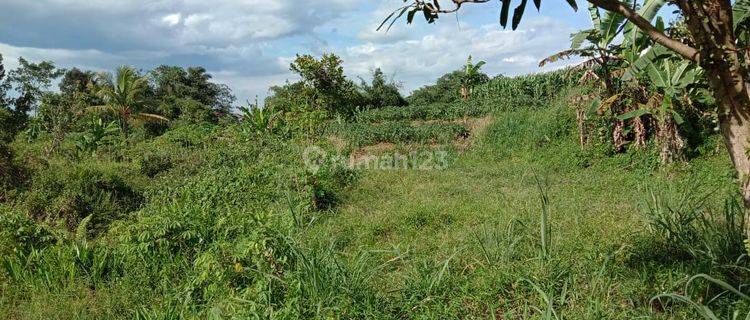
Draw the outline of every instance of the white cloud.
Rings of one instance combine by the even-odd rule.
[[[572,31],[564,23],[546,18],[529,19],[518,31],[501,30],[497,24],[488,24],[476,27],[465,24],[460,30],[453,24],[439,25],[428,34],[419,36],[419,33],[400,41],[390,42],[370,42],[350,46],[340,52],[349,73],[363,75],[378,67],[404,81],[406,91],[412,90],[434,80],[441,75],[459,68],[464,64],[469,54],[474,56],[475,61],[482,60],[488,62],[483,71],[493,74],[515,75],[541,71],[537,66],[539,60],[569,45],[568,34]]]
[[[171,27],[175,26],[180,23],[181,19],[181,14],[179,13],[173,13],[175,14],[170,14],[163,17],[162,17],[161,21]]]
[[[19,55],[35,61],[52,59],[61,66],[100,70],[110,70],[119,65],[125,64],[148,68],[161,64],[189,66],[201,65],[214,72],[216,80],[228,83],[242,102],[257,95],[264,96],[270,84],[283,84],[286,79],[294,79],[288,68],[295,53],[313,53],[332,52],[341,56],[345,63],[345,69],[351,77],[366,76],[377,66],[403,83],[408,91],[433,81],[440,75],[459,68],[471,53],[476,60],[486,60],[485,73],[510,75],[538,71],[537,61],[568,46],[568,34],[573,31],[566,22],[529,14],[519,31],[502,30],[495,16],[481,18],[487,6],[472,6],[456,17],[459,23],[453,21],[454,16],[447,16],[434,25],[427,25],[420,20],[409,26],[400,20],[389,32],[375,30],[382,21],[402,1],[362,0],[138,0],[122,1],[100,0],[4,0],[0,16],[0,51],[11,68]]]

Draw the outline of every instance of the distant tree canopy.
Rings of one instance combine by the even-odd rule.
[[[53,62],[45,61],[38,63],[31,63],[23,58],[19,58],[19,67],[9,72],[2,81],[0,92],[3,94],[3,103],[6,110],[2,126],[6,131],[6,135],[14,136],[14,134],[27,128],[30,113],[37,111],[44,95],[49,93],[49,89],[55,79],[57,79],[65,73],[65,69],[57,69]],[[14,97],[7,97],[7,91],[15,91]]]
[[[298,55],[296,59],[290,64],[290,70],[298,74],[301,78],[305,95],[309,103],[316,108],[324,109],[330,112],[347,115],[353,114],[354,110],[363,103],[363,98],[356,85],[344,75],[342,60],[334,54],[324,54],[319,60],[310,55]]]
[[[372,81],[368,84],[363,78],[361,81],[361,86],[366,104],[370,107],[375,108],[379,108],[389,106],[403,106],[408,104],[399,91],[399,84],[398,84],[392,80],[388,81],[380,68],[376,68],[372,74]]]
[[[411,104],[419,104],[446,103],[461,100],[461,89],[464,85],[466,81],[466,72],[463,68],[446,74],[440,77],[434,85],[424,86],[414,91],[406,100]],[[472,75],[472,85],[478,85],[489,81],[489,76],[478,71]]]
[[[308,103],[308,99],[305,95],[305,84],[302,82],[287,82],[286,84],[277,86],[271,86],[269,89],[269,93],[264,102],[265,107],[270,107],[282,112],[291,112],[296,109],[309,107],[313,107]]]
[[[73,68],[66,71],[63,76],[59,85],[59,88],[62,94],[71,95],[77,92],[82,92],[86,91],[89,85],[93,84],[96,79],[97,74],[92,71],[83,71],[77,68]]]
[[[172,119],[184,118],[194,122],[210,119],[222,115],[228,114],[235,99],[230,90],[226,85],[211,82],[212,76],[202,67],[181,68],[183,67],[162,65],[149,72],[151,84],[153,88],[153,96],[157,101],[160,113]]]
[[[357,109],[370,108],[379,108],[387,106],[403,106],[407,104],[406,99],[399,93],[399,83],[388,79],[380,67],[372,71],[372,79],[368,81],[360,77],[360,85],[356,84],[345,76],[341,58],[333,54],[325,54],[319,59],[310,55],[300,55],[290,64],[290,70],[300,75],[300,81],[279,86],[274,86],[269,89],[270,94],[265,101],[265,105],[282,112],[290,112],[296,110],[317,110],[326,112],[331,115],[336,114],[346,116],[352,116]]]

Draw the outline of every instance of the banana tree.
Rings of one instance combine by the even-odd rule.
[[[269,106],[266,108],[260,108],[257,104],[253,105],[252,103],[249,107],[240,107],[242,114],[242,121],[247,124],[249,131],[255,134],[262,134],[268,132],[272,132],[276,129],[280,119],[281,113],[274,110],[273,106]]]
[[[472,60],[472,56],[470,55],[467,60],[465,67],[464,73],[461,79],[461,95],[463,100],[467,100],[472,93],[473,93],[474,87],[482,83],[483,81],[483,77],[486,78],[486,76],[480,72],[482,67],[487,63],[484,61],[480,61],[474,65]]]
[[[657,94],[652,96],[648,103],[633,111],[618,117],[620,121],[645,116],[649,116],[656,120],[656,139],[660,152],[661,163],[668,163],[676,161],[682,158],[682,150],[685,145],[684,140],[679,133],[678,126],[684,122],[683,117],[678,111],[684,104],[686,95],[696,93],[690,88],[702,75],[702,69],[687,61],[673,62],[669,60],[659,60],[658,63],[651,63],[645,71],[644,76],[652,85]]]
[[[649,20],[639,14],[633,6],[620,0],[585,0],[604,10],[621,14],[645,33],[654,42],[666,48],[685,60],[697,63],[705,71],[705,78],[710,86],[718,117],[718,126],[725,143],[728,154],[736,171],[746,213],[745,218],[745,232],[748,239],[748,252],[750,252],[750,155],[747,151],[750,147],[750,74],[748,67],[750,60],[750,52],[747,48],[750,33],[748,28],[741,27],[750,23],[750,0],[671,0],[670,4],[675,5],[677,13],[685,17],[686,27],[692,41],[688,42],[669,35],[655,27]],[[424,10],[426,22],[435,22],[440,14],[455,13],[468,4],[498,4],[498,1],[482,0],[451,0],[452,6],[437,6],[438,0],[432,0],[432,5],[428,6],[428,0],[403,0],[409,4],[398,9],[384,20],[393,23],[411,9]],[[512,27],[515,30],[521,22],[526,8],[532,1],[522,0],[500,0],[500,22],[501,26],[507,26],[512,4],[517,4],[513,12]],[[576,0],[565,0],[575,11],[578,7]],[[542,4],[542,0],[534,0],[533,5],[539,10]]]
[[[595,66],[600,67],[606,91],[610,94],[614,92],[613,83],[616,64],[637,60],[641,51],[648,47],[651,42],[650,38],[622,15],[608,10],[603,18],[598,6],[590,3],[589,10],[593,28],[580,31],[571,35],[571,48],[548,57],[541,61],[538,66],[542,67],[549,63],[573,57],[590,58],[578,66],[589,69]],[[638,10],[638,14],[649,22],[654,20],[658,12],[665,4],[666,0],[645,0]],[[663,29],[663,21],[657,17],[655,24]],[[622,43],[614,43],[622,33]]]
[[[542,60],[538,65],[541,67],[553,62],[574,57],[583,57],[589,59],[579,66],[589,68],[595,66],[600,66],[606,92],[613,92],[612,64],[620,60],[618,55],[619,47],[613,43],[622,31],[622,26],[625,19],[622,15],[612,12],[606,12],[603,18],[598,7],[590,4],[589,13],[593,27],[590,29],[580,31],[571,35],[571,48],[557,53]]]

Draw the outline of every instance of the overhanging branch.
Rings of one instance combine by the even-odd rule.
[[[491,0],[450,0],[455,4],[454,8],[450,9],[442,9],[439,5],[438,0],[434,0],[435,5],[425,6],[431,12],[435,14],[442,13],[452,13],[456,12],[460,9],[463,4],[468,3],[486,3]]]
[[[628,20],[647,34],[651,39],[669,49],[689,60],[696,62],[699,60],[699,51],[696,49],[680,41],[671,38],[655,27],[647,20],[639,15],[634,9],[617,0],[587,0],[592,4],[603,9],[623,15]]]

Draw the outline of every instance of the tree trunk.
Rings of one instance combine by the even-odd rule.
[[[461,99],[463,100],[467,100],[469,96],[469,92],[468,88],[464,85],[462,85],[460,91],[461,95]]]
[[[747,71],[741,62],[736,45],[736,38],[734,33],[732,7],[730,0],[680,0],[676,2],[686,18],[687,26],[699,49],[699,64],[705,70],[717,102],[720,129],[724,139],[733,164],[738,174],[745,210],[745,231],[746,237],[750,238],[750,159],[747,154],[750,149],[750,94],[746,83],[747,77]]]
[[[576,108],[577,123],[578,127],[579,137],[579,141],[582,151],[585,147],[587,139],[586,122],[586,110],[580,108]]]

